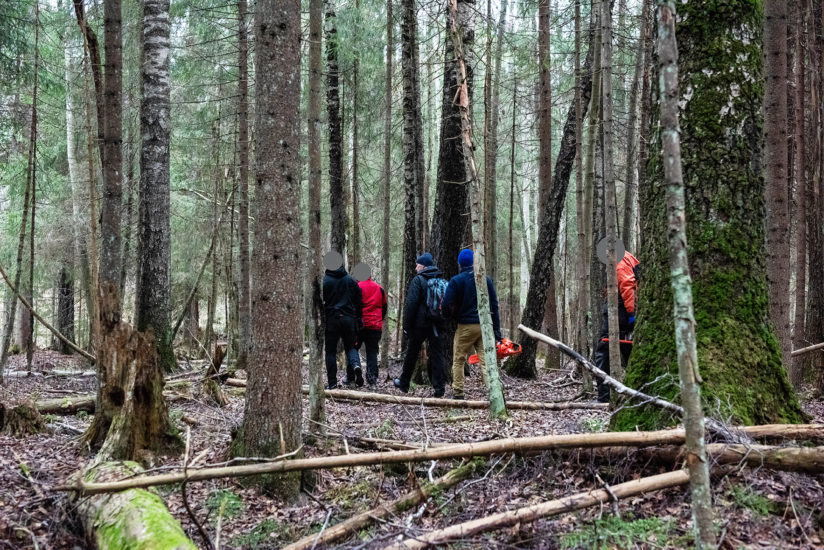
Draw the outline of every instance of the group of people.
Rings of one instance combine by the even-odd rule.
[[[453,342],[452,385],[452,399],[464,399],[465,391],[464,366],[469,354],[479,352],[482,377],[485,365],[474,275],[474,255],[471,249],[463,249],[457,257],[460,273],[447,282],[430,253],[423,253],[416,260],[416,273],[407,290],[402,316],[402,327],[407,344],[402,374],[393,381],[396,388],[404,393],[408,391],[422,345],[426,341],[429,357],[429,374],[435,397],[444,397],[446,387],[446,362],[443,339],[451,318],[458,322]],[[345,385],[364,385],[359,349],[361,343],[365,344],[367,361],[366,383],[372,388],[376,387],[378,372],[378,347],[387,310],[386,292],[371,277],[366,266],[360,264],[353,269],[354,278],[345,271],[341,255],[333,252],[327,255],[323,292],[326,319],[325,354],[328,390],[338,387],[336,354],[338,342],[342,340],[346,358],[346,375],[341,382]],[[497,296],[492,278],[486,277],[495,341],[501,341],[501,335]]]
[[[446,362],[443,337],[451,319],[457,322],[453,343],[452,380],[452,399],[465,399],[465,363],[472,352],[478,353],[483,377],[485,382],[485,363],[474,273],[474,255],[471,249],[462,249],[457,258],[459,273],[447,282],[430,253],[423,253],[416,260],[416,273],[408,287],[401,320],[406,343],[406,352],[401,375],[393,380],[395,388],[404,393],[408,392],[422,346],[426,341],[429,357],[429,375],[436,397],[444,397],[446,387]],[[366,382],[372,390],[376,387],[378,376],[378,351],[387,310],[386,291],[371,279],[369,267],[364,264],[356,265],[351,276],[345,271],[342,255],[333,251],[325,257],[326,269],[323,285],[323,296],[325,312],[325,358],[328,382],[327,389],[338,388],[336,348],[341,340],[346,356],[346,375],[341,382],[346,385],[364,386],[359,350],[362,344],[366,347]],[[638,261],[631,253],[625,251],[617,266],[619,293],[619,329],[622,360],[627,362],[632,346],[632,332],[634,327]],[[608,313],[605,305],[600,337],[594,352],[595,365],[610,374],[609,356]],[[487,276],[487,287],[495,340],[500,343],[501,335],[498,302],[494,282]],[[598,379],[598,401],[609,402],[609,386]]]

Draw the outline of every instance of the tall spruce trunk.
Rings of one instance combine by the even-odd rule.
[[[540,331],[543,318],[547,294],[550,290],[550,276],[563,206],[576,152],[575,138],[576,109],[573,103],[568,110],[559,151],[556,161],[552,188],[540,226],[529,279],[529,286],[526,303],[521,319],[521,324]],[[509,374],[525,378],[535,378],[538,374],[535,366],[536,342],[532,339],[525,339],[522,343],[522,353],[507,362]],[[592,62],[595,48],[590,47],[584,64],[582,83],[582,117],[586,115],[592,89]],[[591,45],[594,32],[593,19],[590,23],[589,36]]]
[[[513,92],[511,124],[510,157],[509,161],[510,165],[509,214],[508,227],[508,300],[509,332],[510,339],[515,339],[517,310],[519,302],[520,292],[516,292],[514,269],[515,246],[513,237],[514,221],[514,211],[516,200],[515,179],[516,128],[517,120],[516,114],[518,83],[517,78],[513,84]]]
[[[797,230],[796,235],[796,277],[795,316],[793,326],[793,348],[799,349],[805,346],[806,329],[807,265],[807,245],[808,233],[807,226],[806,203],[808,176],[806,169],[807,154],[806,139],[807,134],[806,97],[805,53],[807,49],[806,16],[808,0],[804,0],[796,10],[796,47],[794,52],[795,64],[795,132],[793,138],[795,149],[796,209]],[[802,380],[804,355],[792,358],[792,363],[788,366],[790,379],[797,389]]]
[[[352,211],[351,242],[349,248],[350,268],[361,260],[360,227],[360,209],[359,156],[360,152],[359,145],[359,122],[358,118],[359,106],[359,56],[356,50],[354,54],[352,77],[352,167],[351,194]],[[359,21],[360,17],[359,12],[360,8],[358,0],[355,0],[355,7]]]
[[[384,104],[385,111],[384,126],[384,150],[382,176],[382,205],[383,209],[381,245],[382,249],[381,276],[381,284],[389,293],[390,261],[390,217],[391,161],[392,113],[392,73],[394,52],[393,29],[394,25],[393,14],[393,0],[389,0],[386,4],[386,45]],[[389,355],[390,333],[388,323],[384,327],[381,342],[381,367],[385,373],[389,373]]]
[[[298,450],[301,443],[301,364],[303,345],[302,325],[299,321],[301,308],[301,281],[293,275],[300,264],[301,247],[295,236],[300,232],[299,134],[301,13],[299,0],[260,0],[257,5],[255,27],[256,106],[255,157],[256,187],[254,243],[252,261],[252,344],[243,423],[233,443],[233,456],[275,456]],[[289,502],[296,498],[300,487],[299,474],[276,475],[257,480],[265,487]]]
[[[686,434],[685,445],[690,478],[693,524],[697,548],[715,548],[716,539],[713,525],[712,496],[704,437],[704,420],[700,396],[700,382],[692,292],[692,285],[687,249],[686,213],[681,162],[678,107],[679,93],[678,66],[678,50],[675,33],[675,2],[658,1],[658,19],[659,85],[662,157],[663,172],[666,184],[668,242],[671,284],[674,301],[673,313],[679,375]]]
[[[616,267],[618,259],[616,253],[618,235],[617,226],[617,207],[613,160],[613,132],[612,115],[613,111],[612,84],[612,16],[610,3],[605,1],[601,5],[601,53],[602,75],[602,152],[606,234],[607,244],[606,282],[608,322],[609,356],[612,376],[619,381],[623,380],[624,368],[621,361],[619,337],[618,314],[619,300]]]
[[[423,188],[425,173],[423,169],[423,151],[421,135],[422,130],[418,58],[417,27],[417,15],[416,2],[412,0],[402,0],[401,51],[401,62],[403,85],[403,175],[405,200],[404,207],[403,271],[401,275],[403,279],[405,288],[414,276],[417,254],[423,251],[419,248],[422,241],[422,236],[418,222],[421,217],[419,211],[419,189]]]
[[[321,119],[322,54],[323,0],[311,0],[309,8],[309,91],[308,114],[308,147],[309,157],[308,206],[309,266],[310,287],[308,325],[308,335],[310,352],[309,373],[310,402],[309,415],[311,423],[309,427],[312,432],[321,434],[325,433],[325,395],[323,389],[324,363],[324,313],[322,299],[322,285],[323,271],[321,241],[321,195],[322,177],[321,136],[323,127]]]
[[[598,240],[602,237],[603,215],[602,185],[598,168],[599,163],[601,118],[601,52],[600,5],[600,1],[592,3],[591,11],[596,29],[595,43],[589,47],[595,50],[593,76],[590,93],[597,100],[593,102],[589,117],[586,156],[585,161],[585,195],[584,202],[586,233],[588,267],[586,273],[585,288],[588,295],[588,326],[587,339],[591,353],[596,348],[600,334],[600,313],[602,309],[602,298],[605,285],[605,274],[595,252]],[[582,94],[587,89],[582,87]]]
[[[29,237],[28,283],[24,291],[29,303],[34,305],[35,237],[36,205],[37,145],[37,79],[39,71],[39,3],[35,3],[35,39],[34,66],[35,78],[34,93],[32,105],[32,134],[30,138],[29,165],[28,170],[31,180],[31,198],[30,205],[31,211]],[[25,346],[27,367],[27,372],[31,374],[32,368],[34,345],[34,335],[35,327],[33,313],[28,309],[20,309],[26,320],[25,324],[26,330],[25,334],[26,342]]]
[[[142,98],[140,112],[141,135],[140,172],[140,196],[138,222],[139,257],[136,287],[135,327],[143,333],[151,327],[156,343],[161,370],[169,372],[177,366],[172,344],[170,300],[171,242],[170,211],[170,143],[171,131],[169,58],[170,54],[170,27],[169,0],[145,1],[143,7]],[[101,280],[101,285],[107,284],[105,280]]]
[[[56,328],[59,332],[68,339],[73,342],[75,341],[74,330],[74,281],[72,277],[72,261],[68,260],[60,267],[57,287],[58,293],[57,316]],[[67,344],[60,339],[54,338],[54,348],[62,354],[71,354],[72,350]]]
[[[538,225],[540,226],[543,220],[552,188],[552,105],[551,82],[551,51],[550,0],[540,0],[538,6],[538,49],[539,63],[538,136],[539,140],[538,191]],[[548,266],[549,272],[549,289],[547,293],[542,331],[558,337],[559,324],[557,314],[556,280],[554,270],[554,262],[550,262]],[[546,364],[549,368],[558,368],[560,359],[559,351],[549,346]]]
[[[239,177],[238,191],[238,246],[239,282],[237,286],[238,326],[238,345],[236,365],[238,369],[245,369],[247,365],[250,341],[251,320],[250,299],[249,230],[248,224],[249,216],[249,195],[248,191],[249,173],[248,99],[248,39],[246,23],[247,0],[238,0],[238,151]]]
[[[464,161],[461,137],[461,120],[460,111],[454,101],[460,84],[458,77],[453,41],[445,40],[445,63],[441,123],[438,158],[436,195],[431,232],[431,251],[437,265],[448,279],[458,273],[457,257],[460,249],[468,244],[467,234],[468,220],[468,182],[470,178]],[[458,0],[457,5],[457,22],[463,46],[469,101],[472,104],[475,59],[473,53],[475,34],[475,0]]]
[[[343,177],[343,160],[342,153],[343,143],[341,105],[339,81],[338,53],[339,45],[336,23],[335,0],[325,0],[325,31],[327,60],[326,75],[326,84],[329,142],[329,174],[331,225],[331,247],[346,257],[346,211],[344,198]]]
[[[459,109],[461,128],[461,139],[464,159],[469,176],[470,213],[472,221],[472,238],[475,255],[474,264],[474,277],[477,295],[477,303],[482,335],[487,387],[489,393],[490,413],[493,418],[502,418],[506,416],[506,407],[499,375],[493,325],[491,316],[485,264],[484,229],[484,218],[481,201],[482,193],[481,183],[478,177],[474,159],[474,147],[471,140],[472,128],[469,114],[471,110],[468,88],[468,82],[464,60],[464,50],[461,38],[459,21],[458,0],[449,0],[449,27],[455,53],[455,59],[459,82],[459,88],[456,103]]]
[[[763,46],[765,81],[764,106],[764,162],[766,182],[766,232],[767,276],[769,292],[769,314],[781,347],[783,364],[789,365],[791,360],[790,354],[792,347],[789,311],[790,250],[789,213],[789,201],[787,179],[787,163],[788,159],[787,134],[787,0],[769,0],[764,3],[764,37]]]
[[[104,153],[102,157],[103,192],[101,206],[100,279],[100,292],[114,292],[117,300],[104,299],[101,303],[110,308],[100,312],[103,317],[109,317],[112,324],[120,320],[121,300],[119,296],[122,246],[121,227],[122,195],[122,111],[123,107],[122,92],[122,37],[121,0],[104,0],[104,44],[105,50],[104,73],[104,106],[105,114],[103,129]]]
[[[680,122],[689,264],[694,280],[693,288],[698,358],[705,407],[717,417],[733,419],[744,424],[798,421],[801,417],[800,407],[782,366],[780,349],[767,317],[768,295],[764,259],[764,182],[761,171],[762,75],[762,12],[759,4],[743,1],[721,4],[709,1],[681,4],[675,31],[680,52],[678,101],[682,106]],[[652,113],[653,144],[640,200],[644,234],[639,255],[643,276],[639,291],[633,350],[624,383],[670,400],[676,399],[681,390],[671,382],[677,360],[670,273],[665,269],[667,224],[664,189],[653,183],[663,179],[662,139],[656,114]],[[676,422],[668,413],[646,407],[618,410],[610,424],[616,429],[646,429]],[[739,92],[733,96],[726,92],[736,86]]]

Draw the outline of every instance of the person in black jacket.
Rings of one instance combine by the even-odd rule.
[[[327,389],[337,388],[337,360],[336,356],[338,341],[342,339],[346,357],[346,377],[341,382],[346,385],[354,383],[360,387],[364,385],[359,355],[356,346],[357,335],[362,326],[362,293],[358,284],[345,270],[341,254],[333,250],[323,257],[326,269],[323,284],[323,295],[325,319],[325,360],[328,382]]]
[[[441,306],[446,313],[455,317],[458,323],[453,342],[452,386],[454,399],[464,399],[464,385],[465,379],[464,366],[468,356],[474,350],[479,356],[482,376],[485,382],[485,360],[477,302],[477,294],[474,275],[474,255],[472,250],[464,249],[459,253],[458,262],[461,272],[450,280]],[[487,288],[495,341],[500,343],[501,337],[498,302],[494,284],[491,278],[487,276]]]
[[[443,344],[440,335],[444,328],[444,323],[428,314],[426,303],[428,287],[434,279],[441,279],[442,272],[434,265],[434,261],[430,253],[425,253],[418,257],[416,266],[417,274],[412,280],[406,294],[406,299],[403,310],[402,328],[407,337],[407,350],[400,378],[393,379],[395,387],[401,391],[407,393],[422,344],[427,340],[431,370],[430,375],[435,397],[443,397],[445,389],[445,381]]]

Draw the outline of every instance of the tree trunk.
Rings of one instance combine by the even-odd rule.
[[[514,270],[514,252],[515,248],[513,238],[514,207],[516,202],[515,181],[516,124],[517,100],[518,82],[516,77],[513,87],[512,116],[511,123],[510,162],[509,216],[508,237],[508,305],[509,327],[509,339],[515,339],[517,305],[516,298],[516,290]]]
[[[589,119],[585,168],[586,179],[585,186],[585,202],[587,249],[588,268],[586,274],[587,278],[585,286],[588,296],[588,329],[587,337],[591,353],[596,347],[600,336],[599,318],[602,307],[602,297],[605,284],[605,272],[601,267],[596,252],[597,243],[603,234],[603,188],[598,169],[600,148],[601,110],[601,29],[598,23],[600,8],[592,9],[595,20],[596,32],[595,44],[589,48],[594,49],[594,75],[592,80],[591,95],[599,100],[593,102]],[[582,94],[587,90],[582,87]]]
[[[806,96],[805,53],[807,49],[806,20],[806,6],[809,0],[805,0],[796,10],[796,45],[794,53],[795,61],[795,132],[793,138],[795,146],[796,212],[795,217],[797,225],[796,242],[796,278],[795,315],[793,327],[793,348],[798,349],[805,345],[806,330],[805,315],[807,291],[807,242],[808,236],[806,195],[807,197],[808,175],[806,171],[807,152],[806,143],[807,130],[806,123],[807,119],[805,102]],[[797,389],[802,380],[804,357],[794,357],[788,366],[790,379]]]
[[[443,272],[445,278],[449,279],[458,273],[457,257],[461,248],[467,245],[468,182],[470,178],[464,161],[461,137],[461,122],[460,111],[454,101],[460,84],[455,59],[454,44],[448,39],[445,45],[445,65],[438,164],[436,197],[431,232],[431,250],[436,264]],[[472,103],[474,67],[475,61],[473,54],[475,31],[475,0],[459,0],[458,5],[458,20],[459,30],[464,48],[469,102]]]
[[[220,148],[221,136],[220,132],[221,118],[220,106],[218,106],[218,119],[212,126],[212,155],[215,166],[213,173],[212,217],[213,231],[216,237],[215,247],[218,248],[220,224],[218,193],[220,189]],[[218,259],[219,255],[216,248],[212,254],[212,271],[210,283],[210,291],[207,303],[207,319],[203,344],[208,356],[212,341],[216,340],[214,327],[216,316],[218,296],[218,282],[220,273]]]
[[[325,0],[326,5],[325,18],[325,28],[327,63],[326,71],[328,127],[329,135],[329,178],[331,222],[331,248],[346,257],[346,211],[344,201],[342,151],[342,132],[341,105],[339,85],[338,51],[339,43],[336,25],[335,0]]]
[[[74,281],[71,274],[71,260],[62,266],[59,272],[58,285],[57,328],[58,331],[71,341],[75,341],[74,330]],[[60,353],[67,354],[72,354],[71,348],[61,340],[54,338],[54,346]]]
[[[34,92],[32,106],[32,121],[30,141],[29,164],[28,172],[31,180],[31,199],[30,204],[31,212],[29,236],[29,242],[28,283],[25,290],[29,303],[34,305],[34,277],[35,259],[34,255],[35,247],[36,196],[37,152],[37,88],[39,68],[39,3],[35,3],[35,33]],[[34,348],[34,333],[35,327],[34,318],[30,310],[22,309],[21,312],[26,319],[25,346],[27,365],[27,371],[31,374]]]
[[[700,548],[715,548],[716,540],[713,523],[712,498],[704,437],[704,419],[701,405],[696,340],[691,281],[687,249],[686,218],[680,147],[678,107],[679,92],[678,71],[678,51],[675,33],[675,2],[659,0],[658,18],[659,86],[662,154],[662,163],[666,186],[670,274],[674,304],[673,313],[681,396],[684,409],[685,447],[689,472],[696,546]]]
[[[138,236],[140,255],[138,262],[136,293],[135,324],[138,331],[144,332],[151,327],[158,349],[158,357],[162,371],[169,372],[177,366],[171,340],[170,301],[171,231],[170,226],[170,161],[169,150],[171,129],[169,64],[170,42],[169,0],[144,1],[143,10],[143,29],[142,68],[143,96],[140,112],[141,125],[140,192]],[[101,285],[105,285],[107,280],[101,279]]]
[[[309,90],[308,113],[308,142],[309,160],[308,204],[309,268],[310,286],[308,325],[308,335],[310,352],[309,369],[310,405],[309,409],[310,431],[321,434],[325,433],[325,397],[323,390],[324,368],[324,314],[322,298],[322,285],[323,271],[321,241],[321,197],[322,177],[321,136],[323,127],[321,119],[322,53],[323,0],[311,0],[309,10]],[[388,246],[383,251],[388,256]]]
[[[405,207],[404,240],[403,242],[404,268],[402,275],[405,288],[416,273],[415,268],[417,254],[424,251],[420,249],[422,241],[422,224],[418,223],[423,219],[421,199],[425,176],[424,165],[419,77],[417,31],[417,15],[416,2],[412,0],[404,0],[402,4],[401,53],[403,84],[403,139]]]
[[[531,270],[526,305],[521,318],[521,324],[537,330],[541,329],[547,293],[550,289],[550,275],[561,216],[575,156],[575,131],[576,109],[574,103],[568,110],[559,152],[556,162],[552,189],[539,231],[538,239]],[[509,374],[526,378],[535,378],[537,374],[535,363],[536,342],[531,339],[522,343],[522,354],[507,361]],[[590,47],[584,65],[582,87],[583,116],[585,116],[591,93],[592,71],[592,61],[595,48]],[[594,27],[591,21],[589,34],[591,43]]]
[[[385,116],[384,121],[384,149],[382,179],[382,196],[383,208],[382,231],[382,243],[381,284],[389,293],[390,261],[390,210],[391,166],[392,112],[392,72],[394,52],[393,29],[394,25],[392,5],[392,1],[386,3],[387,11],[386,34],[387,38],[384,99]],[[381,342],[381,367],[385,373],[389,373],[389,356],[390,330],[387,322],[384,327]],[[397,323],[400,324],[400,316]],[[400,280],[402,275],[398,274]]]
[[[131,263],[129,258],[132,244],[132,228],[134,224],[134,197],[135,193],[134,170],[135,145],[134,134],[129,123],[126,157],[127,166],[125,179],[126,193],[126,202],[124,206],[125,218],[123,225],[123,248],[118,291],[122,301],[125,296],[125,285]]]
[[[109,324],[116,324],[121,318],[121,299],[119,295],[122,245],[121,240],[122,182],[122,37],[121,0],[104,0],[104,43],[105,51],[104,74],[104,103],[105,115],[103,127],[103,144],[104,152],[102,159],[103,191],[100,216],[101,224],[100,260],[99,269],[100,291],[115,292],[116,300],[103,299],[100,303],[114,309],[101,310],[101,317],[110,317]],[[158,341],[162,347],[165,334],[157,332]],[[150,82],[144,82],[144,99],[150,87]],[[141,164],[141,181],[144,176]],[[166,81],[166,90],[170,84]],[[168,139],[165,146],[168,150]]]
[[[638,197],[645,182],[648,157],[648,146],[650,130],[649,123],[649,113],[651,105],[650,96],[650,69],[653,52],[653,44],[651,28],[650,0],[645,0],[642,7],[642,17],[647,21],[644,25],[645,30],[644,41],[644,55],[641,90],[640,111],[637,167],[638,165],[636,205],[638,209],[636,220],[641,220],[641,212],[638,204]],[[633,228],[639,232],[635,235],[634,246],[630,251],[639,251],[644,233],[640,231],[641,223],[635,223]]]
[[[358,122],[359,100],[359,59],[357,49],[354,53],[352,80],[352,168],[351,195],[352,211],[351,244],[349,248],[350,262],[350,269],[361,260],[360,225],[359,152],[359,126]],[[355,0],[355,9],[358,13],[360,9],[358,0]]]
[[[96,112],[96,126],[98,150],[101,164],[105,156],[105,142],[104,135],[106,108],[102,69],[98,40],[94,31],[88,23],[85,13],[84,0],[73,0],[76,18],[84,38],[84,49],[91,67],[92,78],[94,85],[94,89]],[[104,20],[108,17],[104,12]]]
[[[238,369],[245,369],[247,365],[250,341],[251,315],[249,299],[250,294],[249,261],[249,196],[248,192],[249,172],[248,99],[248,45],[246,21],[247,0],[238,0],[238,116],[238,125],[239,199],[238,210],[239,282],[237,286],[238,318],[238,347],[236,365]]]
[[[255,158],[256,168],[256,207],[252,269],[252,344],[249,360],[254,367],[249,373],[243,424],[232,445],[233,456],[275,456],[297,450],[300,445],[302,416],[300,378],[303,343],[302,325],[294,320],[301,310],[300,278],[294,276],[294,267],[300,264],[300,243],[293,237],[300,232],[299,124],[300,86],[300,29],[301,13],[299,0],[260,0],[257,5],[255,26],[256,106]],[[259,478],[260,483],[288,501],[298,497],[299,475]],[[336,50],[333,38],[330,51]]]
[[[763,129],[765,142],[764,159],[766,186],[766,259],[769,296],[769,314],[781,348],[783,365],[790,365],[792,345],[789,312],[789,285],[790,273],[789,202],[787,180],[787,27],[787,0],[769,0],[764,2],[763,47],[765,80]]]
[[[759,5],[740,1],[733,6],[699,2],[682,4],[675,31],[680,51],[681,147],[685,189],[686,229],[690,270],[694,277],[694,300],[698,355],[706,407],[717,417],[735,419],[738,423],[795,422],[800,418],[800,407],[782,366],[780,348],[764,316],[768,303],[764,255],[764,185],[761,173],[761,110],[763,69],[761,51],[762,12]],[[645,231],[639,257],[644,272],[638,299],[639,318],[634,335],[634,348],[624,383],[636,388],[646,384],[646,392],[671,400],[680,390],[670,382],[676,363],[671,278],[665,267],[667,224],[664,189],[654,183],[663,180],[663,157],[651,155],[640,201]],[[671,416],[646,407],[620,410],[612,419],[612,427],[624,429],[665,424]],[[741,87],[738,95],[718,94],[717,89],[731,90],[734,85]],[[661,151],[662,135],[658,134],[650,151]],[[658,120],[653,112],[650,128],[658,129]],[[736,18],[729,19],[730,7],[735,7]]]

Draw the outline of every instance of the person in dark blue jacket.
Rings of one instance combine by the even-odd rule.
[[[454,317],[458,323],[453,343],[452,385],[454,399],[464,399],[464,387],[465,379],[464,366],[468,357],[473,351],[479,355],[482,375],[485,382],[485,362],[480,322],[477,304],[477,295],[473,267],[474,255],[471,249],[464,249],[459,253],[458,260],[460,273],[450,280],[443,299],[442,307],[446,314]],[[498,302],[494,284],[491,278],[487,276],[487,286],[490,304],[490,310],[496,342],[501,340]]]
[[[323,281],[323,296],[325,319],[325,360],[328,382],[327,389],[337,388],[337,360],[336,356],[338,341],[342,339],[346,357],[346,377],[342,381],[344,385],[356,384],[360,387],[364,384],[358,351],[355,347],[358,333],[363,326],[363,313],[362,292],[358,284],[344,269],[342,255],[334,250],[323,256],[326,269]]]
[[[443,397],[445,390],[445,360],[441,336],[446,324],[429,312],[426,301],[428,291],[433,292],[440,285],[446,286],[442,278],[442,272],[434,265],[434,261],[430,253],[424,253],[417,258],[416,265],[417,274],[412,280],[407,291],[403,310],[402,327],[407,337],[407,349],[401,377],[394,379],[394,387],[407,394],[422,344],[427,340],[430,365],[430,375],[435,397]]]

